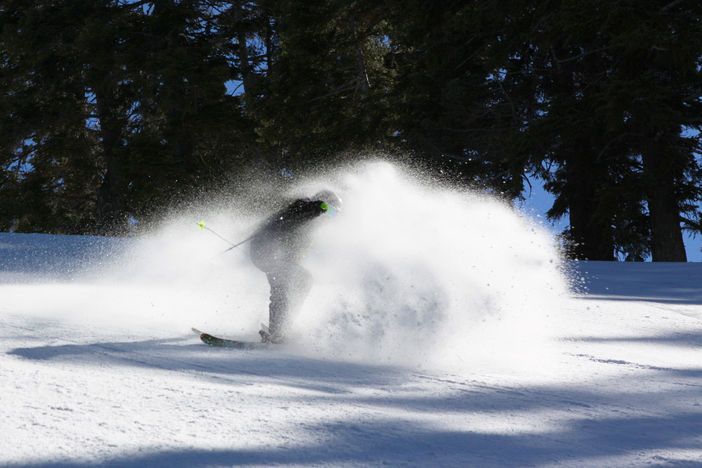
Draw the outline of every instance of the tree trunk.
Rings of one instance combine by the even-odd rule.
[[[679,208],[675,194],[676,171],[673,157],[667,154],[665,146],[659,137],[641,139],[641,152],[645,174],[649,182],[647,194],[652,240],[651,239],[652,261],[657,262],[686,262],[687,260],[680,222]]]
[[[267,65],[266,74],[267,77],[271,76],[273,64],[273,57],[274,53],[273,48],[273,33],[272,16],[268,15],[266,17],[265,39],[266,55],[266,67]]]
[[[355,53],[358,80],[361,90],[361,98],[366,99],[370,97],[370,85],[362,49],[358,38],[356,38]],[[356,35],[355,18],[351,16],[350,23],[350,28],[354,38]]]
[[[592,155],[587,151],[581,149],[572,151],[566,158],[566,168],[571,202],[569,208],[571,238],[574,244],[573,249],[573,256],[580,260],[611,261],[615,260],[612,227],[606,220],[598,219],[596,212],[598,207],[597,192],[599,171]]]
[[[250,83],[250,63],[246,35],[244,31],[240,29],[238,33],[238,48],[240,63],[240,67],[242,78],[242,82],[244,90],[244,95],[248,98],[250,90],[249,81]]]
[[[122,235],[126,230],[126,213],[119,194],[120,180],[117,160],[115,151],[120,142],[122,129],[113,113],[113,99],[109,90],[95,90],[96,107],[100,124],[100,132],[102,141],[103,155],[106,162],[106,166],[101,185],[99,189],[97,202],[98,220],[98,235]]]
[[[108,236],[118,236],[123,234],[126,230],[126,217],[116,188],[118,183],[113,161],[108,166],[98,193],[98,234]]]

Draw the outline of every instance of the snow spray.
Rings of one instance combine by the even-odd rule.
[[[568,291],[553,235],[496,198],[472,191],[438,186],[388,162],[372,162],[325,176],[295,181],[284,188],[260,185],[249,191],[248,198],[224,196],[217,202],[209,200],[174,214],[146,238],[135,239],[131,248],[121,247],[115,254],[101,256],[79,282],[32,289],[51,303],[51,310],[62,317],[104,321],[126,328],[158,330],[158,337],[166,333],[188,333],[190,326],[230,338],[257,340],[260,323],[267,323],[269,289],[266,276],[250,263],[247,244],[220,255],[230,244],[197,228],[197,222],[203,219],[218,233],[237,242],[250,236],[274,205],[260,207],[261,199],[289,199],[313,194],[322,189],[332,189],[345,200],[340,216],[321,222],[303,264],[313,275],[315,283],[301,311],[292,318],[290,351],[314,358],[345,360],[370,364],[463,368],[486,372],[543,370],[550,354],[549,339],[550,315],[556,314]],[[37,310],[47,310],[46,304],[34,301]]]
[[[320,221],[303,264],[313,275],[314,285],[300,312],[291,320],[292,350],[317,358],[352,360],[361,363],[480,369],[484,372],[505,370],[534,372],[534,365],[545,368],[549,354],[549,316],[556,313],[568,290],[554,236],[503,202],[486,194],[436,184],[387,162],[372,162],[339,172],[294,183],[281,192],[280,187],[259,187],[251,192],[251,200],[234,199],[208,206],[206,215],[228,239],[245,239],[265,215],[249,207],[256,199],[276,197],[289,200],[330,188],[345,200],[340,216]],[[238,339],[257,339],[260,323],[267,323],[269,289],[265,275],[251,265],[246,244],[180,281],[169,318],[184,328],[191,326]],[[167,269],[151,276],[155,278],[179,267],[170,263],[187,258],[195,262],[196,251],[208,257],[227,244],[211,236],[198,238],[197,243],[168,254],[159,253],[147,262],[154,268]],[[182,239],[182,228],[194,215],[185,212],[160,231],[159,238]],[[197,300],[184,292],[200,289]],[[137,256],[148,259],[148,251]]]
[[[556,313],[568,290],[553,236],[500,201],[487,195],[426,183],[388,163],[373,163],[340,177],[336,188],[345,200],[343,213],[333,222],[325,224],[317,233],[315,247],[309,254],[307,267],[317,279],[312,293],[294,324],[294,331],[299,340],[322,355],[379,363],[386,362],[409,365],[479,368],[483,371],[518,370],[532,372],[535,366],[547,367],[549,353],[549,316]]]

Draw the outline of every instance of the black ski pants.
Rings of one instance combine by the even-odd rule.
[[[273,271],[267,271],[266,273],[270,287],[269,324],[271,339],[280,342],[285,341],[288,330],[290,317],[296,314],[302,306],[312,287],[312,276],[307,270],[298,264],[282,264]]]

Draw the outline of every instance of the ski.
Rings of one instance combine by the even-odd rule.
[[[268,343],[235,340],[220,338],[201,331],[192,327],[192,331],[199,335],[202,342],[213,347],[221,347],[239,349],[252,350],[265,349],[269,347]]]

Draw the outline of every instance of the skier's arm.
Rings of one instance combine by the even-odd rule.
[[[293,205],[291,220],[302,220],[316,217],[326,212],[327,208],[324,202],[320,201],[298,200]]]
[[[312,201],[304,199],[300,199],[295,201],[284,213],[282,213],[277,221],[280,228],[284,229],[293,228],[321,215],[326,211],[322,206],[324,202],[318,201]]]
[[[290,205],[284,210],[272,216],[263,222],[250,238],[256,237],[267,232],[282,230],[293,228],[326,212],[326,208],[323,208],[324,203],[321,201],[311,201],[307,199],[298,199]]]

